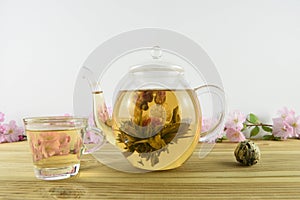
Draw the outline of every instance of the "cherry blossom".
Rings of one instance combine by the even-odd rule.
[[[280,137],[282,139],[287,139],[289,137],[293,137],[294,133],[293,132],[293,128],[286,120],[281,117],[277,118],[273,118],[273,130],[272,132],[275,137]]]
[[[218,122],[217,119],[213,118],[214,119],[210,118],[202,118],[202,123],[200,124],[202,124],[201,128],[201,132],[203,133],[208,131],[212,129],[216,124]]]
[[[244,133],[243,135],[242,130],[244,127],[244,123],[246,119],[246,117],[242,112],[238,111],[234,111],[230,113],[229,113],[225,126],[224,130],[227,137],[230,141],[234,142],[238,142],[243,141],[246,139]]]
[[[17,126],[16,121],[12,120],[8,123],[1,124],[1,122],[4,122],[5,118],[5,114],[2,112],[0,112],[0,143],[11,142],[21,141],[27,138],[23,135],[24,131],[22,127]]]
[[[38,140],[39,147],[41,148],[41,152],[44,158],[47,158],[57,154],[59,154],[60,141],[59,140],[59,134],[57,134],[54,132],[44,132],[39,135]]]
[[[283,107],[282,109],[278,111],[278,115],[279,114],[281,118],[285,119],[289,117],[293,117],[295,115],[295,111],[291,109],[290,111],[287,107]]]
[[[65,155],[69,154],[70,150],[70,145],[71,137],[69,135],[62,133],[63,134],[59,134],[59,144],[60,142],[59,149],[59,154],[61,155]]]
[[[294,110],[289,110],[289,109],[285,107],[278,111],[278,113],[280,116],[281,117],[273,118],[273,132],[272,132],[275,137],[280,137],[281,139],[285,139],[295,137],[300,137],[300,116],[296,116]]]
[[[64,133],[50,132],[43,132],[37,135],[33,133],[29,132],[28,136],[30,139],[30,144],[33,156],[34,161],[37,161],[41,159],[59,155],[66,155],[70,153],[70,149],[71,137],[68,135]]]
[[[98,144],[103,138],[98,135],[96,135],[93,131],[89,131],[89,129],[86,133],[85,137],[84,138],[84,143],[87,144],[91,143],[96,144]],[[95,125],[93,113],[91,113],[88,118],[88,123],[89,127],[94,127],[97,125]],[[110,116],[111,116],[112,112],[112,108],[111,107],[107,107],[107,108],[106,112],[108,113],[107,118]]]
[[[20,136],[23,132],[23,129],[17,126],[15,121],[13,120],[12,120],[7,124],[3,124],[1,128],[2,132],[2,137],[1,142],[14,142],[19,141],[19,134]]]
[[[243,123],[245,122],[246,118],[246,117],[242,112],[238,111],[234,111],[230,113],[229,114],[227,120],[225,124],[225,128],[227,129],[231,128],[236,130],[240,130],[243,129]]]
[[[246,140],[245,136],[240,130],[231,128],[229,128],[225,130],[226,134],[226,135],[229,140],[233,142],[240,142]]]
[[[27,135],[29,139],[29,143],[33,158],[33,161],[37,161],[42,159],[43,157],[41,152],[40,143],[37,139],[36,134],[32,133],[33,132],[28,132]]]
[[[102,106],[98,108],[98,114],[99,118],[101,121],[101,122],[105,123],[109,118],[109,113],[107,108],[105,104],[102,104]]]

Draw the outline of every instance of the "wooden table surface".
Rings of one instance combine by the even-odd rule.
[[[221,143],[217,143],[211,153],[203,159],[199,159],[199,146],[189,160],[181,167],[174,170],[136,174],[120,172],[110,168],[98,162],[95,158],[90,155],[84,155],[79,174],[73,178],[57,181],[44,181],[36,179],[33,172],[31,157],[27,142],[23,142],[0,144],[0,199],[120,199],[222,199],[300,199],[300,140],[289,140],[285,141],[254,141],[261,149],[262,157],[259,163],[250,167],[244,167],[235,162],[233,152],[237,144],[225,142]]]

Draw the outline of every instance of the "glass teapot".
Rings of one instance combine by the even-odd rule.
[[[149,170],[163,170],[172,169],[181,166],[192,154],[199,140],[201,129],[201,121],[202,121],[200,104],[197,95],[198,91],[203,88],[191,88],[184,78],[184,70],[182,67],[166,63],[161,63],[146,64],[132,67],[126,75],[122,78],[118,84],[116,98],[115,98],[112,116],[109,115],[102,91],[98,90],[93,92],[93,110],[96,126],[103,131],[107,140],[112,144],[118,147],[119,149],[132,165],[138,168]]]
[[[172,169],[181,166],[193,153],[199,141],[210,141],[220,134],[225,113],[225,101],[221,81],[211,61],[202,49],[184,36],[171,31],[158,29],[142,29],[120,34],[99,46],[89,57],[80,72],[77,81],[74,98],[75,114],[83,115],[81,110],[86,110],[91,106],[96,128],[101,129],[112,153],[111,155],[100,152],[94,155],[101,163],[118,170],[128,172],[143,172]],[[87,97],[85,85],[87,81],[92,89],[92,105],[83,109],[83,97]],[[207,118],[207,109],[211,113],[209,117],[213,123],[205,130],[201,130],[203,117]],[[203,142],[202,147],[206,151],[200,151],[200,157],[204,157],[211,145],[205,146]],[[119,82],[113,87],[106,87],[108,82]],[[107,98],[107,91],[115,93],[113,98]],[[115,75],[124,69],[121,80]],[[111,76],[103,82],[105,73]],[[195,70],[187,71],[187,65]],[[128,65],[128,60],[134,60],[132,64]],[[162,48],[152,44],[161,44]],[[127,59],[132,55],[136,56],[132,59]],[[117,153],[119,158],[113,159]],[[152,58],[148,58],[150,52]],[[106,105],[106,100],[110,101]],[[116,66],[113,70],[112,65]]]

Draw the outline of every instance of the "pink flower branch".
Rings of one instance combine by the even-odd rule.
[[[12,120],[9,121],[9,123],[1,123],[5,121],[5,114],[2,112],[0,112],[0,143],[13,142],[22,141],[26,139],[26,137],[24,134],[24,129],[21,127],[17,126],[16,121]]]
[[[223,139],[227,139],[233,142],[238,142],[246,140],[246,135],[245,133],[247,129],[251,132],[249,138],[256,137],[262,130],[268,134],[263,135],[262,139],[273,140],[284,140],[290,138],[300,138],[300,116],[296,116],[295,110],[290,110],[286,108],[286,107],[278,111],[279,117],[273,118],[273,124],[269,124],[263,123],[259,120],[257,116],[251,113],[247,116],[240,112],[241,111],[236,111],[230,112],[228,116],[225,124],[223,136],[215,138],[215,141],[222,141]],[[202,125],[202,130],[207,130],[207,119],[204,119]]]

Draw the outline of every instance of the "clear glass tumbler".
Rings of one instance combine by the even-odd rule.
[[[23,120],[33,160],[34,170],[36,177],[43,180],[56,180],[68,178],[77,174],[80,167],[80,159],[82,154],[94,152],[102,146],[105,140],[100,130],[88,126],[88,118],[83,118],[67,116],[56,116],[54,117],[42,117],[24,118]],[[101,138],[97,144],[91,149],[87,150],[83,142],[87,131],[91,131]]]

